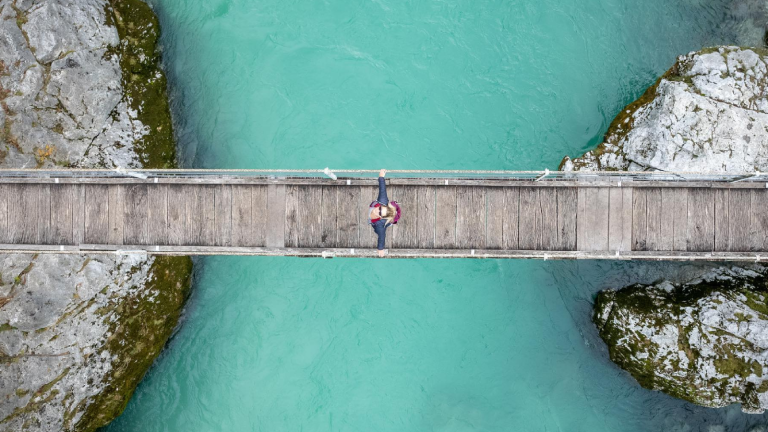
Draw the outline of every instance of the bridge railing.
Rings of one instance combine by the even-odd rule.
[[[387,170],[387,178],[433,178],[498,179],[551,182],[580,180],[629,181],[748,182],[768,182],[768,173],[755,172],[737,173],[670,172],[662,171],[519,171],[497,170]],[[168,170],[146,169],[90,169],[74,168],[72,169],[0,169],[0,181],[12,179],[71,178],[103,178],[107,179],[132,178],[152,179],[157,178],[223,178],[246,177],[283,178],[376,178],[380,170],[324,169],[180,169]]]

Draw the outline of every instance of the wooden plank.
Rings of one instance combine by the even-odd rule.
[[[520,209],[519,205],[520,197],[520,188],[516,187],[503,188],[505,191],[503,233],[503,248],[509,250],[519,250],[519,221]]]
[[[321,232],[320,247],[336,247],[338,244],[338,186],[322,186],[321,211]]]
[[[125,185],[124,188],[124,244],[131,245],[138,245],[147,244],[148,203],[148,194],[147,185],[140,185]]]
[[[184,244],[191,245],[202,245],[202,240],[203,214],[202,207],[203,207],[200,187],[196,185],[185,185],[182,190],[185,198],[186,214],[184,237]]]
[[[671,189],[659,189],[661,192],[661,197],[660,236],[658,246],[658,250],[667,251],[673,250],[674,236],[674,224],[673,224],[676,201],[675,190]]]
[[[541,250],[542,219],[541,208],[539,197],[539,188],[531,188],[525,187],[520,189],[519,214],[519,249],[524,250]]]
[[[8,207],[9,205],[10,191],[9,193],[10,186],[6,184],[0,184],[0,243],[10,243],[10,240],[8,230],[9,213],[10,211]],[[12,203],[15,207],[16,203]]]
[[[338,235],[337,239],[339,247],[345,247],[352,248],[358,246],[359,242],[359,230],[365,228],[365,221],[360,221],[361,197],[361,189],[357,186],[340,186],[337,195],[337,223]]]
[[[608,250],[608,234],[609,212],[609,188],[592,188],[592,195],[594,199],[591,212],[594,216],[593,222],[590,226],[589,232],[592,236],[592,246],[591,250],[599,251],[600,250]]]
[[[36,185],[38,190],[37,195],[38,200],[37,209],[37,237],[35,243],[43,245],[44,244],[51,244],[51,236],[52,232],[51,227],[51,184],[46,184],[44,185]]]
[[[220,185],[215,187],[214,194],[215,228],[214,227],[215,239],[215,244],[221,246],[232,246],[232,210],[233,206],[232,193],[232,185]],[[281,230],[279,234],[282,242],[282,238],[283,234]],[[280,186],[284,189],[286,186]]]
[[[390,229],[393,235],[393,247],[398,248],[406,248],[410,249],[418,247],[419,243],[418,232],[418,203],[417,192],[418,186],[401,186],[397,191],[397,195],[393,194],[389,201],[395,200],[400,205],[402,212],[401,217],[397,224],[393,225]]]
[[[27,185],[21,184],[9,184],[7,189],[8,193],[8,208],[9,212],[8,221],[8,238],[11,243],[24,244],[30,243],[30,237],[36,239],[36,231],[34,237],[25,234],[25,230],[31,230],[28,219],[31,217],[33,221],[36,217],[36,209],[30,207],[30,201],[36,204],[36,200],[30,200],[32,190]],[[31,214],[27,212],[34,212]]]
[[[577,217],[581,219],[578,222],[580,228],[577,241],[578,250],[585,251],[608,250],[609,242],[609,188],[581,188],[578,193],[578,209],[579,213]]]
[[[201,190],[199,191],[200,206],[199,210],[201,214],[201,227],[199,239],[201,245],[215,245],[216,241],[215,236],[216,232],[215,213],[215,186],[211,185],[201,185],[197,187]],[[255,244],[257,246],[263,246],[264,242]],[[265,188],[263,185],[257,187]]]
[[[714,191],[710,189],[690,189],[688,200],[688,241],[687,245],[689,251],[713,251],[714,247]]]
[[[458,248],[469,249],[485,248],[485,196],[483,188],[462,186],[457,188],[457,208],[456,231],[456,244]]]
[[[487,218],[486,209],[486,188],[484,187],[475,186],[472,190],[472,201],[471,205],[474,216],[471,224],[470,225],[470,237],[472,241],[471,247],[475,249],[486,249],[486,222]]]
[[[539,196],[541,211],[541,241],[540,246],[542,250],[556,250],[560,249],[560,243],[558,233],[558,190],[554,188],[548,189],[539,189]]]
[[[587,205],[588,197],[586,188],[579,187],[577,190],[577,251],[586,248],[586,237],[587,215]]]
[[[115,186],[89,185],[84,187],[85,206],[84,229],[84,243],[105,244],[109,243],[109,188]]]
[[[728,251],[739,252],[750,250],[752,242],[750,238],[751,230],[751,190],[738,190],[734,189],[729,191],[729,242]],[[698,249],[691,249],[697,252]]]
[[[715,222],[715,241],[714,243],[716,251],[728,251],[730,240],[729,229],[730,231],[729,220],[729,189],[721,189],[715,191],[715,214],[714,218]],[[673,190],[669,189],[671,193]]]
[[[436,218],[436,188],[432,186],[416,186],[416,194],[417,208],[414,214],[417,226],[417,247],[422,248],[433,248],[435,244]]]
[[[74,191],[75,185],[56,185],[51,188],[51,244],[65,245],[69,245],[73,244],[73,213]]]
[[[633,221],[632,226],[632,251],[643,251],[647,250],[647,218],[646,195],[647,189],[639,189],[637,188],[633,190],[632,209],[632,217]]]
[[[620,251],[622,247],[624,234],[624,218],[625,214],[623,206],[624,205],[623,192],[627,189],[617,188],[612,188],[609,192],[609,230],[608,234],[609,238],[608,249],[610,251]]]
[[[285,230],[286,208],[286,185],[269,185],[267,188],[267,214],[265,243],[267,247],[285,247]]]
[[[678,189],[673,189],[673,217],[672,221],[674,234],[673,243],[673,250],[678,251],[687,251],[687,245],[688,213],[688,189],[682,188]]]
[[[255,246],[262,246],[266,245],[266,239],[269,213],[268,204],[268,186],[259,185],[257,186],[252,186],[252,224],[253,226],[251,243]]]
[[[662,212],[662,193],[660,188],[650,188],[646,190],[646,222],[647,226],[646,241],[647,241],[646,246],[647,250],[661,250]]]
[[[768,251],[768,190],[764,189],[751,189],[751,243],[750,251]]]
[[[632,237],[633,215],[633,200],[634,188],[624,188],[622,196],[623,204],[623,213],[622,217],[623,219],[622,242],[620,251],[632,251]]]
[[[558,241],[557,250],[566,251],[577,250],[577,188],[567,187],[569,188],[557,188],[557,219]]]
[[[149,245],[164,245],[168,244],[168,236],[167,232],[168,222],[168,199],[169,185],[152,185],[147,190],[147,235],[146,240]]]
[[[298,242],[299,247],[320,247],[322,232],[322,212],[321,208],[322,204],[322,186],[300,186],[298,196]]]
[[[186,199],[183,185],[170,185],[168,191],[168,220],[167,233],[169,245],[182,245],[185,243],[186,221]]]
[[[461,186],[456,188],[457,203],[456,218],[456,247],[460,249],[469,249],[472,241],[470,230],[470,225],[474,216],[471,206],[472,200],[472,188],[468,186]]]
[[[504,248],[504,238],[503,238],[505,214],[505,190],[501,188],[489,188],[486,192],[487,212],[486,235],[486,247],[493,250]]]
[[[73,244],[78,245],[85,242],[85,204],[86,206],[85,190],[87,186],[83,185],[72,185],[73,189]]]
[[[125,210],[124,193],[125,185],[110,185],[108,188],[109,205],[108,203],[109,221],[109,229],[107,237],[107,243],[115,245],[124,245],[124,214]]]
[[[456,233],[457,191],[455,186],[440,186],[436,188],[436,207],[437,211],[436,224],[435,247],[441,249],[456,247]]]
[[[252,209],[252,186],[240,185],[232,185],[232,246],[250,246],[251,239],[253,238]],[[298,245],[294,243],[289,246],[294,247]]]

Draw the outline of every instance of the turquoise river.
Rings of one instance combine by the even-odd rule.
[[[662,263],[476,260],[305,259],[273,257],[214,257],[197,260],[195,288],[178,331],[140,385],[124,414],[106,429],[110,432],[283,431],[764,431],[768,417],[741,414],[738,406],[707,410],[643,388],[612,363],[590,320],[594,294],[602,289],[686,274],[694,265]],[[168,75],[183,165],[204,168],[525,169],[555,169],[564,155],[576,156],[597,144],[612,118],[672,65],[677,55],[712,44],[732,43],[734,35],[722,26],[733,0],[153,0],[163,28],[164,65]]]

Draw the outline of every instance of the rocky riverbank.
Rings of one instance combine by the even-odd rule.
[[[139,381],[163,347],[175,327],[190,286],[191,260],[177,257],[104,256],[0,255],[0,430],[22,431],[96,430],[121,413]],[[137,167],[158,168],[175,166],[175,145],[158,47],[159,25],[150,7],[137,0],[102,1],[68,0],[60,1],[0,0],[0,167]]]
[[[660,281],[652,285],[638,285],[600,292],[595,303],[594,320],[614,362],[630,373],[643,387],[664,392],[703,406],[716,407],[740,403],[744,412],[761,413],[768,407],[768,366],[766,331],[768,327],[768,273],[762,265],[703,270],[694,279],[682,284]],[[728,47],[717,47],[679,57],[675,65],[636,101],[626,107],[613,121],[602,144],[596,149],[576,159],[565,158],[561,165],[564,170],[663,170],[667,171],[742,172],[766,171],[768,167],[768,68],[768,56],[763,50]]]

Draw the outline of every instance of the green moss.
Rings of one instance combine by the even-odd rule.
[[[99,427],[103,426],[122,413],[136,387],[149,367],[160,352],[176,325],[185,299],[189,292],[191,277],[192,263],[190,257],[171,257],[161,256],[155,258],[152,268],[153,278],[147,284],[147,289],[158,293],[155,301],[149,302],[139,298],[125,298],[116,312],[120,315],[105,348],[118,359],[112,363],[113,378],[106,381],[107,385],[86,409],[76,426],[77,431],[92,431]]]
[[[148,134],[135,143],[136,150],[144,168],[172,168],[176,166],[176,152],[166,88],[167,84],[165,76],[160,67],[160,55],[157,45],[160,34],[160,27],[156,16],[149,6],[140,0],[111,0],[111,15],[108,10],[107,16],[117,27],[121,43],[116,51],[120,56],[124,94],[132,109],[136,110],[138,119],[150,129]]]
[[[688,339],[696,324],[683,327],[679,323],[684,308],[692,307],[696,309],[698,302],[705,298],[714,303],[718,302],[715,296],[745,299],[756,314],[768,313],[766,285],[766,277],[757,276],[736,278],[732,280],[718,280],[680,287],[670,291],[638,284],[616,291],[604,291],[597,295],[594,318],[602,338],[607,344],[611,360],[631,374],[642,387],[654,390],[660,390],[675,397],[706,406],[712,406],[714,400],[738,400],[747,407],[754,407],[755,392],[766,392],[767,383],[745,392],[731,381],[742,382],[751,375],[763,377],[763,368],[759,362],[745,359],[740,353],[757,350],[750,342],[720,329],[711,328],[701,334],[705,340],[711,337],[723,338],[723,342],[713,343],[716,354],[714,365],[718,373],[728,377],[713,381],[703,388],[696,387],[697,359],[700,353],[690,346]],[[654,346],[644,335],[623,327],[614,317],[620,317],[630,315],[653,327],[660,328],[672,324],[678,327],[678,349],[687,356],[688,363],[684,365],[675,357],[660,357]],[[605,322],[600,322],[599,315],[609,300],[613,303],[611,314]],[[738,321],[753,319],[753,313],[736,313],[733,317]],[[658,373],[671,366],[675,371],[674,375]],[[647,357],[639,356],[640,353],[648,353]]]
[[[8,323],[2,323],[4,324],[0,324],[0,332],[14,330],[17,328],[13,326]]]

